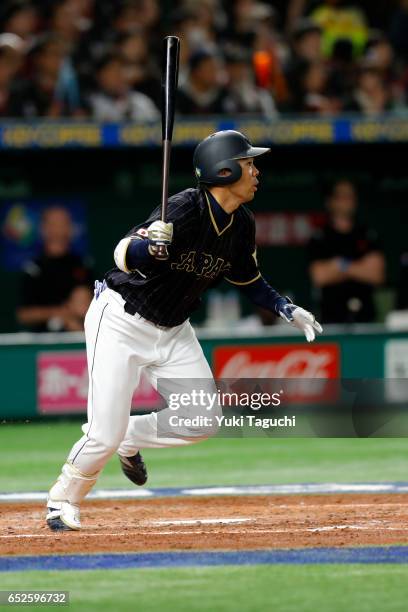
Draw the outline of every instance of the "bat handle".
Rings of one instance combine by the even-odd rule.
[[[170,158],[171,142],[168,138],[163,141],[163,162],[162,187],[161,210],[161,220],[166,223],[167,217],[167,206],[168,194],[169,174]]]
[[[161,219],[165,224],[167,220],[167,208],[168,192],[169,174],[170,158],[171,142],[168,138],[163,141],[163,165],[162,188],[161,213]],[[157,251],[155,257],[157,259],[164,260],[168,259],[169,255],[166,245],[157,245]]]

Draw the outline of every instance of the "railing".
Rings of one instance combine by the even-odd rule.
[[[175,123],[173,144],[177,146],[193,146],[209,134],[222,129],[236,129],[245,133],[253,142],[273,145],[330,144],[357,143],[408,142],[408,116],[397,116],[393,114],[386,114],[373,118],[363,118],[359,116],[344,116],[333,118],[294,117],[277,119],[272,121],[250,118],[228,119],[224,117],[197,117],[193,119],[177,118]],[[161,126],[158,122],[152,123],[135,123],[101,124],[93,121],[68,119],[55,121],[47,119],[31,121],[10,119],[0,121],[0,149],[7,150],[42,149],[99,148],[156,147],[161,144]]]

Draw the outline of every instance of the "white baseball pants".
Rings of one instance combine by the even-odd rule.
[[[188,321],[174,328],[160,328],[136,315],[132,316],[124,311],[124,301],[119,294],[110,289],[106,289],[91,304],[85,319],[85,328],[89,377],[88,406],[88,422],[82,427],[84,435],[73,447],[67,460],[84,475],[95,475],[100,472],[108,460],[116,451],[123,456],[133,456],[139,449],[156,447],[179,446],[196,442],[216,433],[216,427],[192,428],[185,437],[166,437],[157,433],[157,413],[130,416],[131,400],[143,370],[155,388],[159,379],[205,379],[204,385],[215,390],[211,371],[192,327]],[[166,407],[160,414],[160,418],[171,410]],[[194,416],[195,407],[190,407],[190,416]]]

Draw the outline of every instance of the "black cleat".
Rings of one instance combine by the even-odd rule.
[[[48,527],[53,531],[72,531],[72,529],[65,524],[62,520],[59,515],[60,511],[54,508],[48,507],[47,511],[48,509],[46,520]]]
[[[136,455],[129,457],[123,457],[118,454],[122,470],[125,475],[130,481],[139,486],[144,485],[147,481],[148,477],[147,468],[139,451]]]

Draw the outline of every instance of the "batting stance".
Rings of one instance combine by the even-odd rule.
[[[253,147],[247,138],[239,132],[228,130],[212,134],[196,147],[193,161],[198,187],[187,189],[171,197],[168,203],[168,223],[160,221],[160,208],[155,209],[146,222],[133,228],[117,245],[114,253],[115,267],[107,273],[103,283],[99,283],[85,320],[85,328],[89,374],[88,421],[83,427],[84,435],[73,447],[57,481],[49,491],[47,521],[52,530],[80,530],[80,504],[95,483],[99,474],[111,456],[117,452],[124,472],[133,483],[141,485],[147,481],[147,472],[139,449],[186,445],[207,438],[216,432],[216,427],[188,429],[180,436],[158,434],[157,413],[130,416],[131,400],[143,370],[155,388],[159,379],[205,379],[213,383],[212,374],[189,320],[191,313],[196,309],[205,290],[223,279],[236,286],[257,305],[268,309],[300,329],[310,343],[323,330],[313,315],[284,298],[266,282],[259,271],[256,256],[254,216],[244,204],[253,201],[259,180],[259,172],[253,159],[268,152],[267,148]],[[190,417],[195,415],[195,407],[190,406]]]

